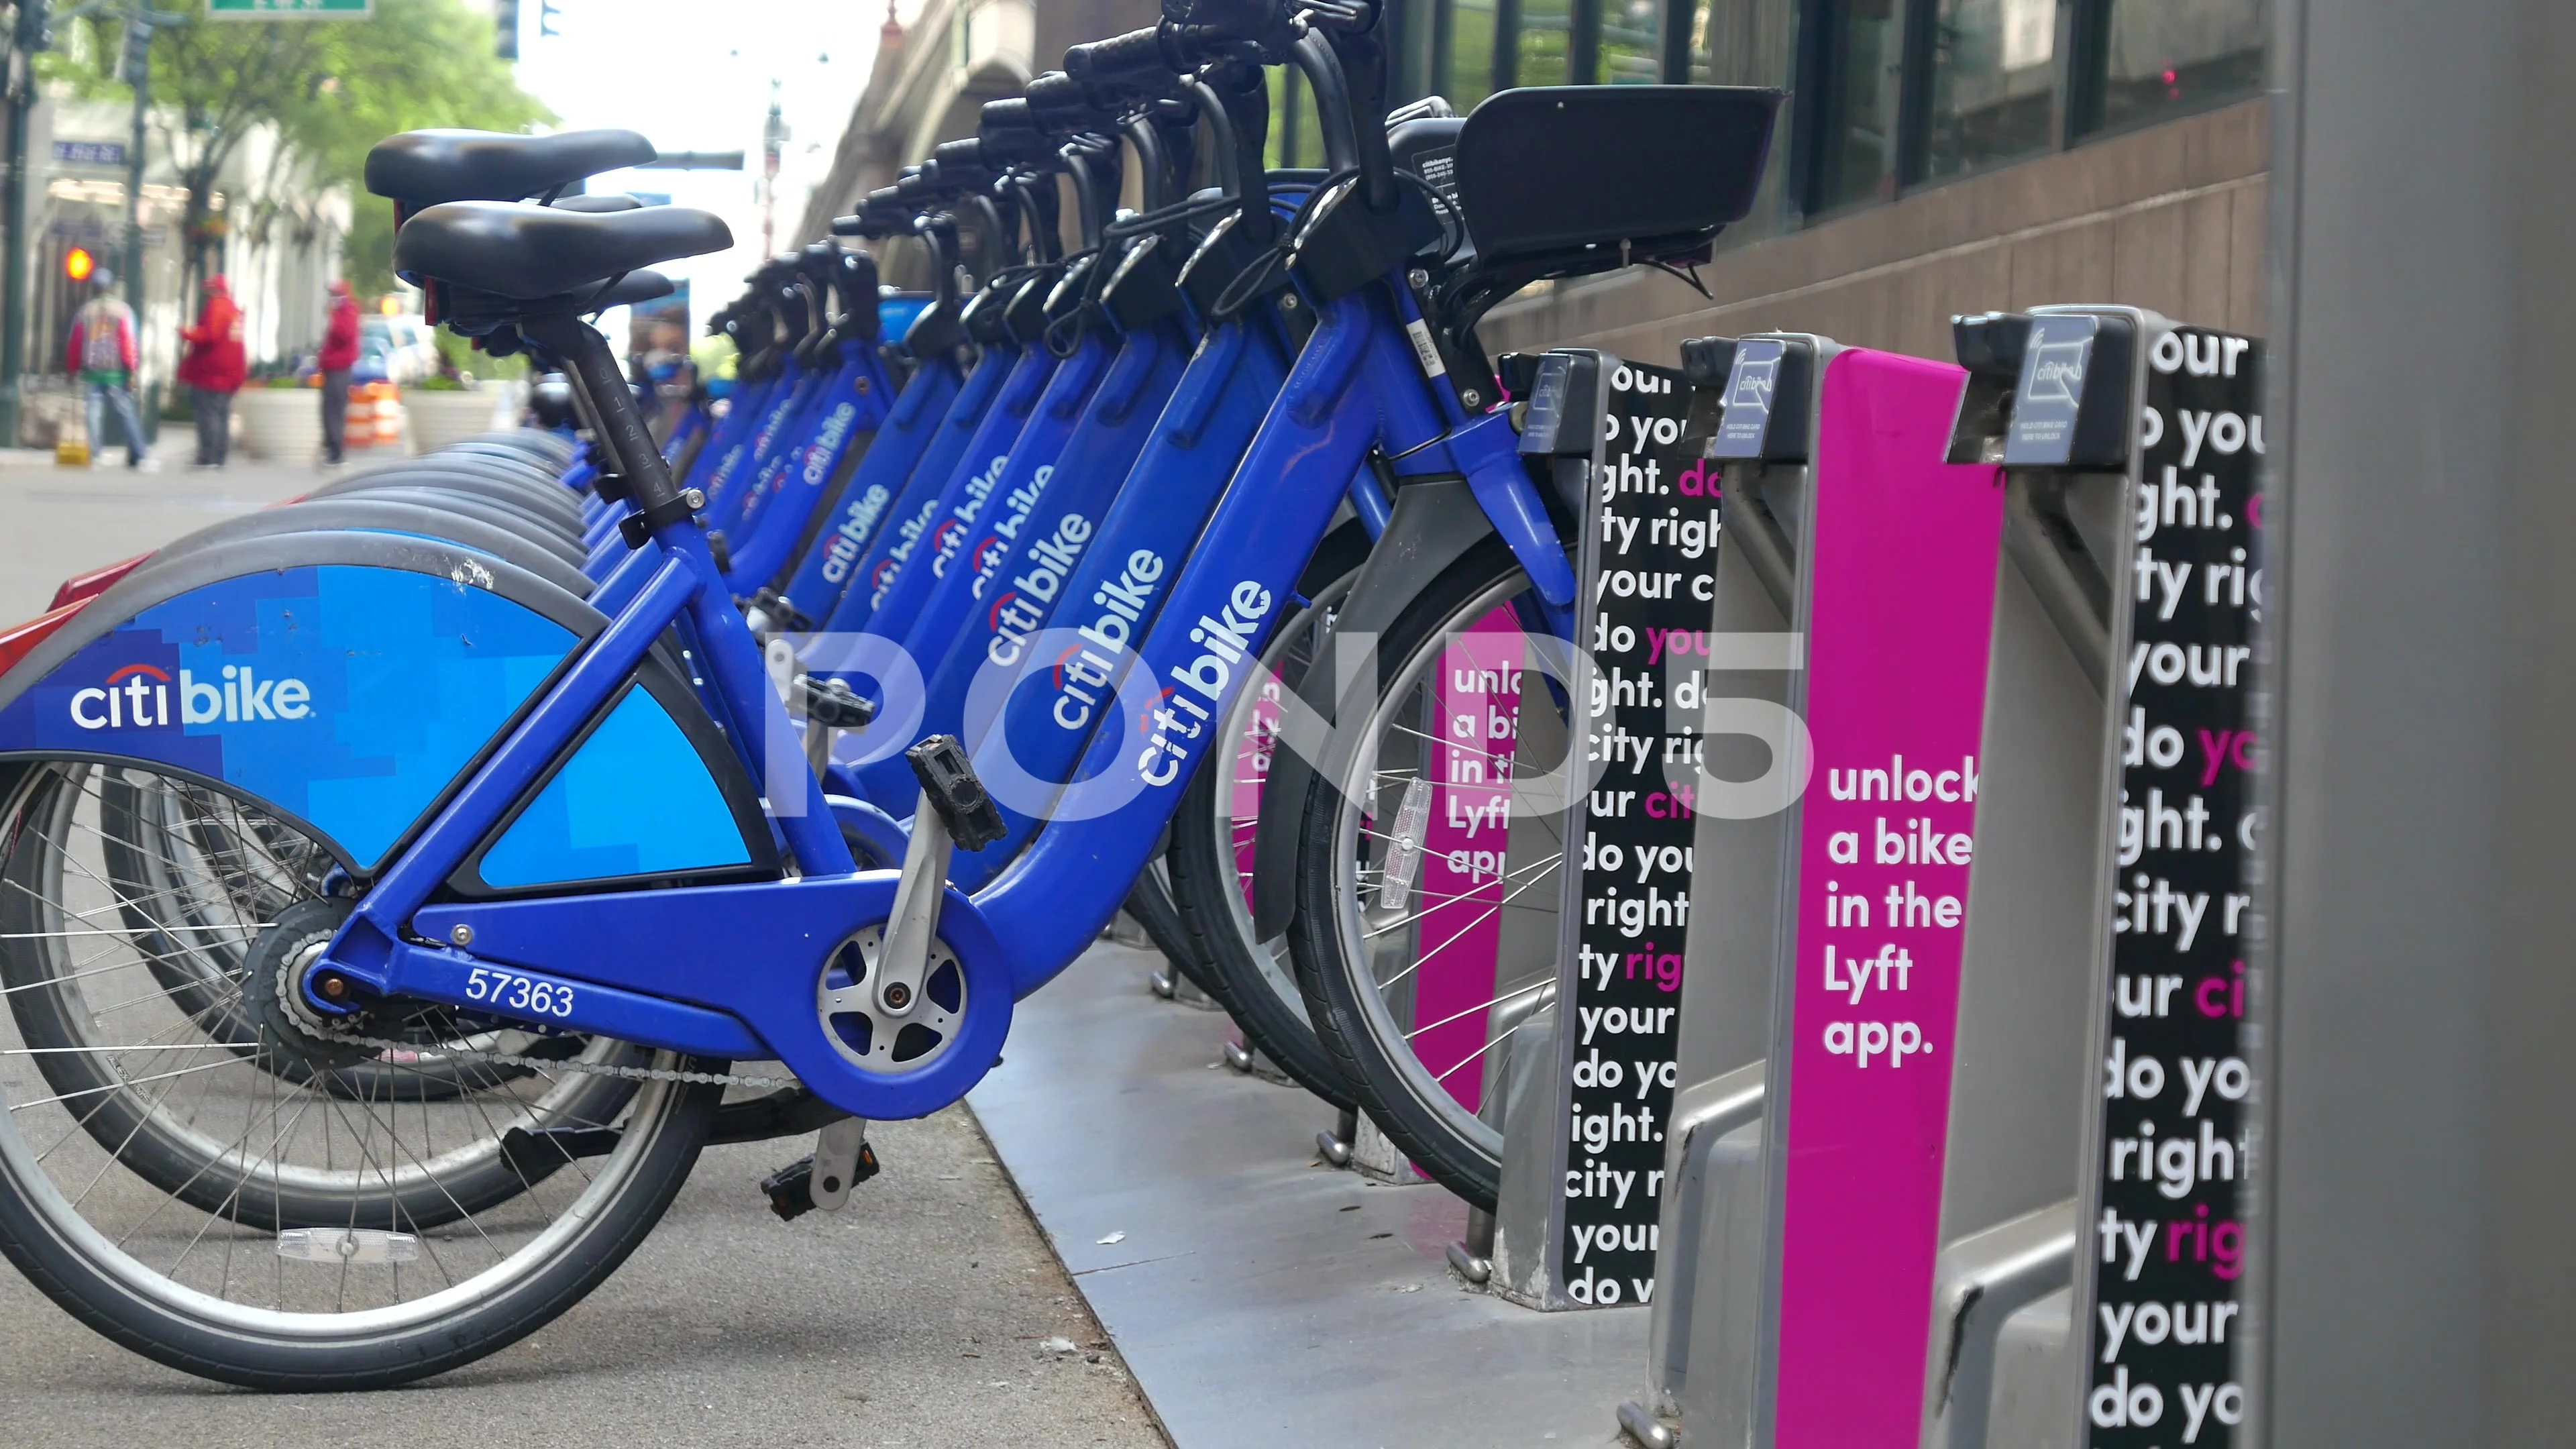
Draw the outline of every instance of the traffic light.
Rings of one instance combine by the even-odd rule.
[[[64,274],[72,283],[86,282],[95,271],[95,259],[87,249],[75,246],[66,251],[63,263]]]
[[[496,52],[497,58],[514,62],[520,59],[519,40],[519,0],[495,0]]]
[[[148,74],[149,54],[152,32],[150,24],[137,18],[129,18],[124,25],[120,43],[117,73],[119,79],[136,86],[143,84]]]

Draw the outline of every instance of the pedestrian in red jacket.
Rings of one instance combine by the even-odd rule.
[[[360,320],[348,281],[336,278],[329,285],[331,304],[326,330],[316,361],[322,380],[322,423],[327,463],[337,465],[344,461],[344,433],[351,371],[360,353]]]
[[[186,351],[177,373],[178,381],[190,388],[197,432],[196,468],[221,468],[227,464],[232,403],[247,374],[240,309],[230,296],[227,277],[219,274],[208,277],[204,285],[205,298],[195,325],[180,329]]]

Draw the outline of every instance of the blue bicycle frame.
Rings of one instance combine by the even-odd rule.
[[[358,903],[347,926],[304,980],[308,1001],[319,972],[337,972],[367,989],[489,1012],[489,975],[497,968],[553,988],[557,1026],[715,1058],[779,1057],[826,1101],[866,1118],[917,1116],[953,1101],[990,1067],[1008,1030],[1009,1002],[1048,981],[1092,941],[1150,855],[1200,752],[1221,744],[1213,729],[1246,684],[1264,632],[1285,611],[1298,574],[1372,447],[1401,455],[1443,439],[1472,479],[1520,466],[1499,415],[1469,426],[1425,381],[1386,290],[1378,286],[1328,304],[1206,531],[1177,573],[1165,608],[1131,665],[1168,702],[1145,719],[1104,718],[1083,759],[1083,779],[1132,774],[1124,800],[1085,818],[1057,820],[980,896],[944,890],[938,936],[957,956],[968,1000],[955,1041],[916,1070],[879,1073],[852,1066],[829,1042],[815,1003],[817,974],[852,931],[889,917],[897,874],[858,873],[813,776],[773,785],[773,820],[801,874],[782,881],[492,902],[427,904],[453,870],[619,691],[664,629],[686,617],[704,642],[708,681],[742,719],[781,739],[790,727],[696,525],[680,518],[654,530],[646,580]]]
[[[875,598],[892,580],[928,523],[943,489],[1016,367],[1022,347],[1015,339],[1001,338],[988,342],[958,388],[948,410],[889,507],[886,518],[823,620],[823,628],[853,632],[873,611]],[[976,301],[1000,305],[1001,295],[988,289]]]
[[[1104,720],[1124,713],[1116,703],[1123,653],[1146,634],[1179,582],[1178,562],[1190,557],[1231,478],[1245,475],[1258,428],[1283,404],[1290,353],[1274,315],[1264,306],[1212,329],[1138,462],[1076,565],[1067,572],[1053,609],[1042,624],[990,636],[983,657],[961,660],[945,682],[956,695],[962,732],[1001,808],[1008,832],[1001,843],[952,861],[951,874],[970,890],[998,872],[1037,829],[1036,800],[1055,794]],[[1000,710],[977,711],[974,689],[977,677],[1009,679]],[[983,674],[988,661],[1017,668],[1012,676]]]

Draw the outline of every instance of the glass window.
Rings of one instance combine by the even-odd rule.
[[[1525,86],[1565,85],[1570,81],[1571,0],[1522,0],[1516,43],[1516,85]]]
[[[2055,77],[2056,0],[1939,0],[1932,40],[1932,75],[1925,173],[1930,178],[1954,175],[2043,150],[2051,143]]]
[[[1315,168],[1325,165],[1320,123],[1304,74],[1294,66],[1268,68],[1266,73],[1271,109],[1266,163],[1274,168]]]
[[[2263,0],[2104,0],[2110,6],[2105,43],[2107,65],[2101,124],[2111,128],[2153,120],[2159,112],[2255,92],[2265,83],[2266,21]]]
[[[1897,0],[1852,0],[1848,6],[1837,6],[1827,41],[1821,121],[1816,131],[1818,153],[1811,210],[1822,211],[1881,194],[1887,175],[1890,135],[1896,122],[1899,63]]]
[[[1497,0],[1452,0],[1440,9],[1445,26],[1445,74],[1435,77],[1435,85],[1461,115],[1469,111],[1492,90]]]
[[[1795,89],[1791,76],[1798,20],[1798,0],[1670,0],[1692,4],[1692,21],[1686,38],[1685,79],[1692,84],[1751,85]],[[1785,109],[1781,117],[1784,129],[1788,118]]]
[[[1602,0],[1599,9],[1600,30],[1597,50],[1600,82],[1614,84],[1648,84],[1659,80],[1660,31],[1664,7],[1663,0]],[[1672,0],[1672,3],[1689,4],[1692,0]]]

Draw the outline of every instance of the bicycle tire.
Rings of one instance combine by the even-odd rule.
[[[1417,1168],[1475,1207],[1492,1212],[1500,1189],[1501,1127],[1464,1108],[1415,1056],[1410,1037],[1380,996],[1381,984],[1356,920],[1369,886],[1343,869],[1345,858],[1364,877],[1357,833],[1364,801],[1350,800],[1343,783],[1320,771],[1309,787],[1298,832],[1297,911],[1289,926],[1289,944],[1317,1042],[1348,1078],[1358,1106]],[[1527,574],[1500,539],[1488,539],[1429,581],[1402,610],[1380,641],[1376,677],[1360,681],[1340,705],[1336,719],[1361,718],[1369,730],[1424,673],[1424,664],[1459,630],[1529,592]],[[1522,910],[1550,915],[1545,927],[1522,931],[1523,946],[1545,949],[1547,982],[1554,979],[1554,856],[1525,869],[1529,879],[1501,899],[1497,911],[1524,896],[1536,896]],[[1507,991],[1498,979],[1487,1012],[1544,988],[1529,984]],[[1544,812],[1513,813],[1542,832],[1555,829]],[[1370,765],[1374,744],[1345,767],[1348,773]]]

